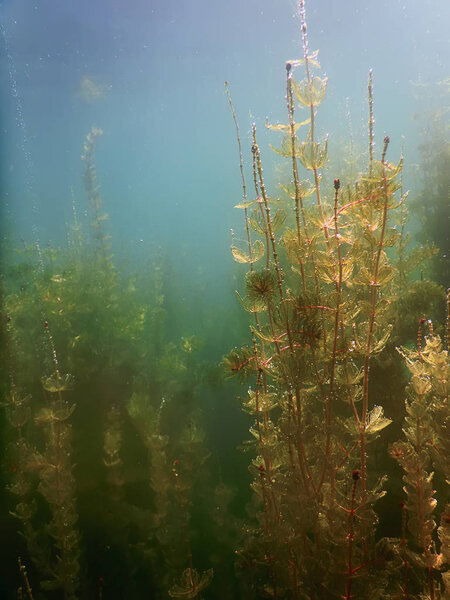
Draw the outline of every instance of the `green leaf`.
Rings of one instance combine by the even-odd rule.
[[[274,131],[280,131],[286,133],[290,133],[291,129],[290,124],[286,125],[282,124],[274,124],[276,125],[270,124],[266,119],[266,125],[265,123],[266,128],[267,128]],[[301,127],[310,123],[310,118],[298,123],[294,123],[294,131],[297,132],[297,130]]]
[[[315,190],[315,188],[309,180],[301,180],[300,183],[300,197],[305,198],[311,195]],[[293,200],[295,200],[295,188],[294,183],[291,183],[287,185],[280,184],[280,186],[287,195]]]
[[[286,212],[282,209],[277,209],[277,210],[272,220],[272,230],[275,232],[279,231],[282,227],[286,219]]]
[[[172,586],[168,591],[169,596],[173,598],[181,598],[187,600],[189,600],[197,597],[201,591],[209,585],[213,577],[213,570],[212,568],[205,571],[200,575],[195,569],[187,568],[183,572],[180,578],[180,583]]]
[[[59,408],[55,409],[47,408],[42,408],[38,413],[35,418],[36,424],[42,424],[54,422],[61,422],[67,420],[72,414],[76,408],[75,404],[70,405],[66,404]]]
[[[259,312],[263,312],[267,310],[267,302],[263,298],[257,299],[253,299],[251,300],[247,298],[242,298],[236,290],[236,294],[243,308],[248,312],[252,313]]]
[[[60,374],[59,372],[55,372],[54,374],[49,377],[42,377],[42,384],[45,390],[54,393],[66,391],[72,388],[74,384],[74,377],[70,374]]]
[[[249,398],[243,403],[243,407],[245,411],[251,414],[255,414],[258,412],[267,412],[273,409],[278,406],[277,394],[273,393],[265,393],[257,392],[253,390],[248,390]]]
[[[367,417],[366,428],[365,430],[367,434],[372,434],[376,433],[380,431],[386,427],[392,422],[391,419],[384,417],[383,412],[383,407],[376,405],[369,413]]]
[[[327,82],[327,78],[322,79],[318,76],[314,76],[309,83],[306,79],[304,79],[298,83],[292,79],[293,88],[296,96],[299,101],[306,106],[310,106],[312,105],[317,106],[322,100],[325,93]]]
[[[298,154],[298,158],[306,169],[312,170],[321,168],[325,163],[327,156],[327,138],[324,143],[312,142],[308,141],[301,144]]]
[[[375,345],[372,350],[372,353],[376,353],[381,352],[384,348],[390,336],[393,327],[391,323],[387,326],[387,330],[383,336],[379,339]]]
[[[320,68],[320,64],[317,60],[317,55],[318,57],[319,50],[316,50],[307,56],[308,62],[310,64],[317,68]],[[293,59],[286,62],[293,68],[299,67],[305,63],[305,59]]]
[[[249,201],[251,202],[246,202],[235,205],[234,208],[244,209],[252,206],[257,202],[255,201]]]
[[[235,246],[231,246],[231,250],[233,257],[236,262],[243,263],[255,263],[264,255],[265,251],[265,246],[261,240],[257,240],[253,243],[252,248],[251,256],[242,250]]]
[[[286,134],[283,138],[281,142],[281,146],[279,148],[275,148],[272,144],[269,144],[269,147],[276,153],[282,156],[287,158],[292,157],[292,140],[290,135]],[[298,155],[298,151],[300,144],[299,139],[295,135],[294,148],[294,152],[297,157]]]
[[[253,326],[250,326],[250,328],[255,335],[260,339],[266,342],[273,343],[274,339],[273,335],[266,335],[260,330]]]
[[[266,234],[266,224],[264,219],[259,211],[255,210],[252,214],[249,219],[250,224],[253,230],[257,233],[264,235]]]

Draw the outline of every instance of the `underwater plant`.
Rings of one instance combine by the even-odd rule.
[[[421,82],[411,82],[422,105],[428,108],[420,111],[416,117],[419,127],[421,140],[419,145],[420,159],[419,172],[421,188],[413,200],[412,207],[420,219],[420,228],[415,234],[421,243],[427,243],[431,238],[439,249],[439,253],[434,256],[432,264],[434,279],[442,285],[447,286],[450,279],[450,259],[449,255],[450,241],[448,228],[450,176],[448,170],[448,166],[450,158],[449,125],[450,97],[450,79],[447,78],[433,84],[425,84]]]
[[[272,149],[291,164],[291,182],[281,186],[285,198],[270,197],[263,175],[263,159],[254,124],[252,128],[252,166],[254,199],[248,199],[239,129],[229,90],[225,84],[239,145],[243,200],[236,207],[244,212],[245,240],[239,245],[233,237],[231,251],[236,262],[248,265],[244,296],[237,297],[251,316],[251,345],[232,350],[222,361],[230,375],[239,375],[249,382],[248,394],[242,401],[243,409],[255,418],[250,431],[254,456],[249,468],[255,497],[252,516],[237,557],[241,566],[246,566],[250,581],[247,593],[259,598],[389,598],[400,567],[392,557],[392,544],[376,536],[379,517],[374,505],[385,495],[385,476],[375,465],[391,419],[384,415],[384,398],[393,378],[378,386],[372,375],[374,364],[387,352],[402,294],[410,290],[408,259],[396,221],[406,199],[400,178],[404,158],[396,164],[387,161],[390,138],[385,136],[380,157],[375,156],[372,71],[369,75],[368,166],[355,182],[342,183],[337,177],[328,187],[322,173],[327,163],[327,138],[317,138],[317,110],[325,95],[327,79],[315,74],[319,68],[318,52],[309,50],[304,0],[299,1],[303,58],[286,62],[287,124],[266,125],[283,136],[280,147]],[[442,587],[433,578],[426,597],[444,598]],[[433,555],[438,569],[436,554],[422,545],[422,564]],[[296,121],[297,106],[306,112],[306,118]],[[302,80],[293,79],[300,66],[305,72]],[[442,399],[435,400],[442,410],[448,409]],[[420,509],[408,501],[410,514]],[[426,249],[414,258],[421,261],[426,257]],[[396,280],[402,274],[402,293]]]
[[[13,257],[2,279],[4,356],[7,367],[1,381],[5,396],[6,416],[10,426],[6,433],[6,463],[11,497],[16,497],[9,513],[20,522],[20,532],[27,545],[19,551],[25,557],[36,597],[88,597],[97,590],[99,595],[113,592],[118,597],[129,591],[141,598],[150,592],[159,597],[186,595],[197,598],[212,580],[213,569],[194,570],[192,554],[197,551],[196,528],[190,513],[193,503],[204,502],[196,488],[200,477],[207,496],[207,453],[197,392],[207,368],[198,364],[197,354],[202,342],[196,335],[184,335],[174,340],[168,337],[166,324],[170,318],[162,259],[154,257],[142,274],[122,273],[114,262],[93,156],[101,131],[94,127],[86,138],[82,159],[88,207],[88,226],[75,215],[66,248],[45,248],[38,257],[34,247],[25,245],[22,251],[9,250]],[[178,462],[175,478],[174,461]]]
[[[402,512],[402,537],[396,548],[402,557],[403,581],[401,587],[402,597],[409,597],[412,589],[424,589],[429,598],[445,597],[436,578],[441,570],[446,595],[450,592],[450,578],[449,543],[450,535],[449,502],[441,513],[441,524],[438,530],[438,538],[440,542],[440,552],[434,534],[436,526],[434,513],[438,502],[433,480],[441,475],[444,487],[449,485],[450,463],[450,412],[448,408],[449,376],[448,348],[444,349],[440,336],[434,334],[432,323],[428,322],[428,335],[423,339],[422,329],[426,323],[424,319],[420,321],[416,350],[405,348],[398,349],[412,375],[407,389],[406,416],[403,430],[404,440],[392,444],[389,451],[402,468],[406,502],[400,501]],[[448,296],[447,336],[450,316],[450,290]],[[441,489],[442,498],[449,495]],[[410,535],[407,541],[406,526]]]
[[[6,404],[8,420],[16,431],[15,440],[9,444],[10,460],[14,461],[13,478],[9,486],[9,492],[17,496],[19,500],[11,514],[21,522],[21,533],[25,539],[30,556],[45,579],[41,583],[42,589],[60,591],[64,599],[76,599],[79,582],[79,534],[77,528],[78,515],[76,506],[75,481],[72,471],[71,416],[76,406],[64,397],[64,393],[72,388],[73,376],[61,373],[53,338],[46,320],[44,328],[53,365],[53,374],[42,378],[43,395],[39,410],[31,411],[32,396],[21,394],[16,386],[12,368],[10,372],[11,390]],[[49,513],[48,521],[42,526],[42,511]],[[23,570],[19,563],[20,571],[23,576]],[[31,430],[34,437],[29,436]]]

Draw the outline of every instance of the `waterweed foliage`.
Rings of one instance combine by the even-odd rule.
[[[416,116],[420,132],[421,140],[419,147],[421,158],[421,167],[420,172],[421,188],[413,203],[414,212],[420,216],[421,226],[417,235],[422,243],[432,238],[441,251],[433,259],[433,273],[436,281],[447,286],[450,279],[450,261],[448,251],[450,245],[449,232],[447,228],[449,196],[450,176],[446,167],[450,159],[450,145],[449,136],[450,128],[448,116],[450,109],[450,79],[447,78],[432,85],[425,85],[420,82],[412,83],[415,89],[417,98],[428,108]]]
[[[405,381],[404,371],[393,345],[408,342],[425,320],[426,300],[443,297],[443,289],[427,281],[411,282],[413,270],[436,252],[431,246],[409,253],[403,236],[407,215],[401,177],[404,158],[388,162],[389,138],[385,136],[379,156],[375,151],[373,76],[369,74],[368,164],[356,181],[326,183],[327,139],[317,137],[317,111],[325,95],[327,79],[319,75],[318,52],[309,49],[304,1],[300,5],[303,58],[286,62],[287,123],[266,126],[282,135],[281,142],[272,149],[291,164],[291,181],[282,185],[282,198],[270,196],[263,175],[263,160],[255,125],[252,129],[253,200],[248,197],[238,125],[227,83],[226,90],[237,132],[244,200],[236,207],[243,211],[246,237],[240,245],[233,237],[231,252],[237,263],[246,264],[245,293],[237,296],[250,316],[251,343],[241,349],[233,349],[222,361],[229,374],[244,377],[250,386],[241,406],[255,418],[250,430],[253,458],[249,466],[254,494],[251,517],[237,555],[238,568],[247,575],[247,595],[257,598],[321,599],[326,598],[444,598],[448,592],[448,511],[445,489],[433,490],[431,464],[448,481],[448,352],[431,330],[424,345],[420,328],[415,351],[403,348],[400,352],[413,375],[409,388],[403,439],[389,449],[404,471],[406,500],[400,502],[401,539],[381,538],[376,532],[383,515],[376,507],[386,493],[386,475],[377,458],[387,461],[390,419],[385,413],[394,401],[403,408],[403,397],[395,396],[396,380]],[[442,515],[438,538],[434,533],[436,509]],[[415,305],[419,286],[425,293]]]
[[[2,381],[7,419],[6,471],[9,479],[10,513],[17,520],[24,543],[19,550],[29,570],[29,581],[21,566],[22,593],[48,598],[102,597],[103,592],[144,598],[150,591],[157,597],[198,598],[214,577],[210,564],[196,571],[192,501],[212,512],[195,487],[201,479],[204,496],[213,496],[214,488],[207,475],[207,452],[197,392],[208,369],[196,358],[203,342],[193,334],[169,340],[166,325],[168,316],[163,259],[155,257],[141,276],[128,273],[125,278],[115,264],[94,161],[95,147],[103,132],[94,127],[86,138],[82,157],[89,216],[88,227],[79,221],[75,212],[66,248],[39,251],[26,245],[12,257],[2,279],[5,377]],[[32,582],[33,592],[28,592],[25,580]]]

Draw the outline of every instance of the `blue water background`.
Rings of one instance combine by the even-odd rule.
[[[246,158],[250,156],[250,127],[255,120],[272,195],[277,193],[272,167],[281,161],[267,148],[278,139],[264,130],[265,119],[285,121],[285,60],[302,57],[299,22],[292,0],[150,0],[79,0],[75,2],[56,0],[5,0],[0,6],[2,26],[0,69],[2,217],[21,239],[63,245],[74,202],[80,216],[87,210],[80,157],[85,136],[93,125],[105,131],[97,144],[96,161],[102,195],[116,254],[127,253],[138,267],[153,247],[162,246],[186,273],[208,282],[212,301],[217,301],[217,294],[233,293],[228,278],[234,267],[229,251],[231,227],[239,230],[242,215],[232,207],[242,199],[234,129],[224,91],[224,81],[228,79],[240,124]],[[418,104],[411,81],[434,83],[449,76],[449,41],[450,3],[440,0],[345,0],[317,0],[306,3],[310,49],[320,49],[321,72],[329,76],[326,99],[318,111],[318,134],[330,134],[330,157],[349,142],[347,106],[350,110],[355,147],[360,143],[362,164],[367,158],[367,75],[370,68],[374,70],[376,128],[376,151],[380,152],[384,135],[391,137],[390,159],[397,159],[403,144],[408,165],[418,163],[418,127],[413,117],[428,107]],[[102,97],[89,103],[80,91],[83,77],[93,82]],[[419,185],[417,174],[407,182],[410,187]]]

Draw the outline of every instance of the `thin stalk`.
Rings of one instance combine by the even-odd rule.
[[[355,508],[356,500],[356,491],[357,483],[360,477],[359,471],[353,471],[352,476],[353,481],[350,508],[348,511],[349,515],[349,532],[347,536],[348,541],[347,560],[347,576],[345,600],[352,600],[352,582],[355,571],[353,567],[353,555],[355,535],[354,526],[355,515],[357,509]]]
[[[247,205],[247,189],[243,163],[243,157],[239,126],[229,88],[228,82],[226,80],[225,86],[226,93],[231,112],[235,127],[239,154],[239,162],[242,185],[242,193],[243,203]],[[254,271],[253,264],[253,252],[251,238],[251,234],[247,206],[244,209],[244,216],[248,248],[250,260],[250,271]],[[256,311],[252,311],[258,331],[261,331],[258,314]],[[255,340],[254,345],[255,347]]]
[[[242,190],[243,203],[247,204],[247,191],[243,162],[243,158],[239,127],[230,92],[228,82],[225,80],[225,87],[227,98],[230,108],[236,131],[236,137],[239,153],[239,164],[242,183]],[[247,207],[244,207],[245,223],[248,245],[250,261],[250,270],[253,271],[252,250],[251,238]]]
[[[292,334],[287,314],[286,306],[284,302],[285,298],[283,286],[283,278],[279,261],[275,237],[274,235],[267,195],[264,182],[262,165],[259,148],[256,141],[256,132],[254,124],[253,127],[253,145],[252,149],[256,159],[256,164],[262,198],[265,210],[267,227],[272,248],[272,253],[274,260],[280,297],[284,310],[286,326],[286,330],[289,342],[289,347],[293,356],[295,346],[293,342]],[[304,463],[305,467],[309,473],[309,478],[314,489],[315,487],[312,479],[312,475],[309,469],[303,445],[300,441],[299,451],[300,455],[300,463]],[[273,331],[272,319],[269,312],[269,316],[271,323],[271,327]],[[276,340],[274,340],[277,347],[277,351],[279,352],[278,346]],[[286,382],[288,388],[288,382]]]
[[[334,195],[334,218],[335,240],[337,254],[338,274],[336,285],[336,290],[337,294],[333,336],[333,343],[330,368],[329,381],[330,379],[329,390],[327,395],[326,412],[326,442],[325,459],[320,482],[320,486],[324,483],[326,471],[330,461],[331,431],[334,390],[334,381],[337,351],[337,347],[340,322],[340,310],[342,290],[342,280],[343,274],[342,263],[342,259],[340,247],[340,237],[338,229],[338,199],[340,184],[340,180],[335,178],[334,183],[335,194]],[[332,485],[331,488],[331,497],[334,498],[334,474],[332,471],[331,476]]]
[[[450,287],[447,291],[447,305],[446,326],[446,347],[450,355]]]
[[[20,574],[23,580],[25,589],[28,599],[29,600],[34,600],[34,599],[31,587],[29,581],[27,571],[25,565],[22,564],[21,559],[22,558],[18,557],[18,562]]]
[[[253,178],[256,196],[261,216],[262,223],[264,224],[264,233],[266,240],[266,268],[269,269],[270,267],[270,240],[265,216],[263,207],[260,201],[260,194],[256,161],[256,153],[252,150],[252,166]]]
[[[384,140],[384,145],[382,154],[383,176],[383,193],[384,197],[381,232],[377,250],[375,257],[373,273],[370,292],[370,304],[371,308],[370,312],[365,352],[364,356],[363,379],[363,391],[362,406],[360,422],[360,439],[361,461],[361,502],[363,506],[365,505],[366,493],[366,466],[365,443],[365,434],[368,409],[369,369],[370,358],[372,351],[372,342],[376,313],[376,304],[378,296],[378,276],[381,254],[383,247],[387,221],[389,195],[385,165],[385,156],[390,139],[386,136]]]
[[[400,504],[402,515],[401,543],[402,568],[403,574],[402,598],[409,599],[408,589],[409,563],[407,553],[406,527],[407,523],[407,510],[404,502],[401,501]]]
[[[305,4],[304,0],[300,0],[300,10],[301,26],[303,45],[303,52],[306,76],[311,99],[313,99],[312,88],[312,80],[309,63],[307,29],[305,9]],[[316,165],[314,164],[312,169],[313,171],[317,203],[323,224],[324,234],[329,247],[329,241],[328,228],[324,218],[323,207],[321,199],[319,174]],[[313,145],[315,141],[315,117],[314,104],[312,101],[309,106],[310,110],[310,126],[309,139],[311,144]]]
[[[294,181],[295,197],[295,215],[296,221],[297,241],[299,249],[301,245],[301,235],[300,212],[301,211],[307,243],[310,244],[310,239],[309,237],[301,192],[296,155],[296,140],[294,114],[294,104],[292,88],[291,64],[286,62],[287,86],[287,105],[289,118],[289,122],[291,145],[292,169]],[[298,257],[300,265],[303,290],[306,291],[306,281],[303,261],[299,253]]]
[[[260,478],[260,482],[263,500],[265,521],[265,530],[269,541],[273,540],[272,539],[271,531],[269,523],[268,514],[268,503],[266,491],[265,480],[265,470],[263,464],[258,467]],[[276,581],[275,572],[273,564],[273,560],[272,556],[268,553],[267,560],[269,566],[274,598],[278,598],[277,588]]]
[[[191,589],[196,591],[197,587],[194,583],[193,578],[194,567],[193,566],[193,558],[190,540],[189,538],[187,518],[185,509],[185,505],[181,490],[178,467],[180,462],[176,459],[173,464],[173,472],[175,479],[175,487],[178,504],[179,506],[183,532],[184,536],[184,540],[186,547],[190,577]]]
[[[63,476],[71,476],[70,457],[70,447],[63,448],[63,440],[68,438],[63,434],[71,427],[59,419],[51,419],[50,447],[54,450],[54,464],[48,462],[47,466],[55,470],[56,477],[55,482],[55,488],[57,496],[57,503],[51,506],[53,520],[57,533],[55,538],[61,552],[59,559],[62,569],[63,596],[67,600],[71,600],[76,597],[74,591],[77,586],[77,581],[71,570],[72,555],[74,548],[68,541],[68,526],[62,517],[61,511],[71,503],[70,491],[64,492]],[[54,342],[47,321],[44,321],[44,328],[52,353],[55,379],[58,383],[62,380]],[[52,402],[51,407],[54,413],[61,413],[66,405],[61,389],[51,393]]]
[[[253,143],[252,150],[256,158],[256,165],[264,208],[265,210],[266,220],[268,231],[275,267],[280,298],[283,303],[285,298],[283,286],[283,278],[280,265],[275,237],[273,230],[269,204],[263,177],[263,171],[259,147],[256,141],[256,129],[253,123]]]
[[[369,177],[373,176],[374,150],[374,124],[373,101],[373,70],[369,69],[368,90],[369,117],[368,125],[369,135]]]

